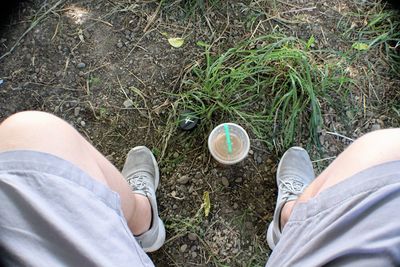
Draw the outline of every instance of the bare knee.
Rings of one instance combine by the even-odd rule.
[[[0,125],[0,151],[20,149],[29,149],[47,152],[57,151],[63,148],[67,148],[79,142],[78,134],[76,132],[70,125],[61,119],[48,113],[36,111],[26,111],[17,113],[4,120]]]
[[[399,140],[400,134],[400,128],[388,128],[390,129],[385,129],[373,131],[368,133],[361,137],[361,138],[378,139],[376,140],[381,139],[389,138],[393,141],[398,141],[396,142],[400,144],[400,138]],[[392,140],[392,138],[396,138],[398,140]]]
[[[400,159],[400,128],[393,128],[389,129],[386,129],[374,131],[366,134],[360,138],[354,143],[361,147],[362,147],[365,152],[369,152],[374,153],[369,157],[374,156],[382,156],[382,154],[386,154],[385,158],[386,157],[396,159]]]
[[[19,112],[12,115],[5,119],[0,125],[0,130],[3,128],[15,127],[22,128],[28,128],[34,126],[38,123],[43,124],[51,124],[54,122],[58,122],[62,121],[61,119],[49,113],[38,111],[22,111],[24,112]]]

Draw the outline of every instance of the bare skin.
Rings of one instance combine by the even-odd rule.
[[[132,193],[131,188],[119,171],[98,151],[87,141],[71,126],[68,123],[57,117],[47,113],[34,111],[28,111],[26,112],[21,112],[11,116],[0,124],[0,152],[12,150],[33,150],[52,154],[71,162],[82,169],[94,179],[108,186],[120,195],[122,210],[127,221],[129,227],[134,235],[138,235],[148,230],[151,222],[151,207],[147,197],[137,194]]]
[[[394,129],[379,130],[367,134],[358,139],[352,144],[331,163],[306,189],[300,197],[295,201],[291,201],[286,203],[282,210],[281,217],[281,223],[282,229],[288,220],[297,202],[306,202],[310,199],[318,195],[319,193],[332,186],[339,183],[357,173],[368,168],[387,162],[398,160],[400,160],[400,128]]]

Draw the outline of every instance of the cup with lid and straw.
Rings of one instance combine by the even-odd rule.
[[[249,137],[247,133],[241,126],[234,123],[224,123],[215,127],[210,134],[208,138],[208,147],[211,154],[215,160],[224,165],[232,165],[240,162],[247,157],[250,147],[250,141]]]

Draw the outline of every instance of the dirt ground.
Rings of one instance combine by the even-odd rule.
[[[264,266],[270,252],[265,240],[265,229],[272,218],[276,195],[275,172],[281,151],[271,151],[259,140],[253,139],[249,157],[243,162],[232,167],[223,167],[215,163],[207,151],[203,140],[189,141],[192,132],[184,132],[175,127],[174,93],[180,88],[182,77],[195,62],[202,62],[204,49],[195,44],[199,41],[214,44],[214,53],[218,54],[240,41],[275,30],[307,40],[314,35],[318,49],[333,49],[344,53],[350,49],[352,41],[343,35],[347,29],[361,27],[352,21],[350,15],[371,11],[370,1],[335,0],[323,1],[312,0],[276,1],[206,1],[205,9],[192,12],[179,1],[137,1],[99,0],[43,1],[35,0],[22,3],[3,28],[0,38],[0,56],[13,50],[0,61],[0,121],[17,111],[28,110],[41,110],[55,114],[72,124],[120,169],[131,146],[145,145],[152,149],[160,162],[161,172],[161,183],[158,191],[159,209],[167,228],[167,239],[165,245],[151,257],[157,266]],[[360,58],[358,65],[350,66],[348,72],[358,80],[349,97],[357,108],[348,109],[343,115],[323,103],[324,128],[321,132],[322,151],[309,146],[317,170],[325,166],[355,138],[371,130],[399,126],[400,78],[392,73],[389,65],[375,53],[369,53]],[[202,209],[204,191],[210,193],[211,213],[206,217]],[[171,37],[185,37],[185,44],[179,48],[172,47],[166,40]],[[307,139],[299,137],[295,144],[307,146]]]

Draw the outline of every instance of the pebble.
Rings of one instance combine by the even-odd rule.
[[[80,69],[82,69],[86,67],[86,64],[82,62],[81,62],[77,64],[77,68]]]
[[[123,46],[124,45],[120,42],[118,42],[117,45],[118,48],[122,48]]]
[[[194,186],[193,185],[191,186],[190,187],[188,191],[189,194],[192,194],[194,190]]]
[[[222,177],[221,180],[222,184],[226,187],[230,186],[229,185],[229,181],[226,177]]]
[[[249,230],[253,229],[253,227],[254,227],[252,222],[246,222],[245,224],[245,228]]]
[[[239,177],[235,179],[236,184],[237,183],[241,183],[243,181],[242,177]]]
[[[193,233],[189,233],[188,235],[188,239],[192,241],[195,241],[197,239],[197,235]]]
[[[177,181],[179,184],[187,184],[191,178],[189,175],[184,175],[180,177]]]
[[[74,115],[75,117],[79,116],[80,108],[81,107],[76,107],[74,110]]]
[[[128,99],[124,101],[123,104],[125,108],[129,108],[133,106],[133,101],[129,99]]]
[[[374,124],[371,126],[371,130],[373,131],[381,129],[381,128],[380,124]]]
[[[202,173],[200,172],[196,172],[195,177],[195,179],[201,179],[202,175]]]
[[[319,138],[320,143],[323,145],[325,142],[325,135],[320,135]]]
[[[83,119],[80,123],[81,126],[84,127],[86,126],[85,120],[84,122]]]
[[[185,252],[188,246],[187,244],[183,244],[180,248],[180,250],[183,254]]]
[[[197,253],[193,251],[191,254],[192,258],[196,258],[197,257]]]

